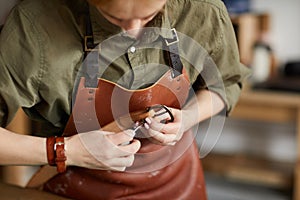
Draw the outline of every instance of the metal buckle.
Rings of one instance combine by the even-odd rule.
[[[171,42],[169,42],[166,38],[165,41],[167,46],[173,45],[174,44],[178,42],[179,42],[178,36],[175,28],[173,28],[171,29],[173,37],[171,40],[170,38]]]
[[[62,142],[58,142],[54,144],[54,150],[56,151],[58,145],[64,145],[66,143]]]
[[[88,39],[92,39],[94,37],[92,36],[85,36],[84,38],[84,42],[85,48],[84,46],[86,52],[87,51],[91,51],[89,52],[93,51],[97,51],[99,50],[94,48],[92,49],[93,48],[89,48],[88,49],[87,44]]]

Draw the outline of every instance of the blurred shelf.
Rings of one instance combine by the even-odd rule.
[[[284,92],[275,91],[267,90],[255,90],[247,89],[242,92],[238,103],[232,114],[232,117],[243,119],[258,120],[262,121],[279,122],[292,122],[297,123],[300,107],[300,93]]]
[[[216,174],[226,178],[245,183],[258,185],[270,187],[277,189],[283,189],[287,190],[292,187],[293,173],[293,163],[287,163],[277,162],[251,156],[241,155],[232,155],[210,154],[202,160],[204,171],[207,172]]]
[[[253,47],[255,43],[259,40],[262,34],[267,32],[269,31],[270,21],[270,17],[268,13],[256,13],[248,12],[250,13],[245,13],[231,16],[232,23],[236,34],[237,42],[238,43],[241,62],[248,66],[250,66],[252,62],[253,51]]]
[[[297,156],[296,161],[292,166],[292,183],[291,188],[293,188],[293,200],[300,200],[300,124],[300,93],[286,92],[267,90],[255,90],[247,87],[242,93],[238,103],[232,114],[232,117],[245,120],[249,120],[280,123],[290,123],[294,124],[296,128],[295,139],[297,146]],[[245,166],[242,167],[238,161],[237,168],[231,167],[227,175],[229,175],[249,180],[252,178],[259,182],[264,182],[271,185],[278,186],[288,186],[289,180],[289,175],[287,176],[271,168],[275,164],[271,162],[269,164],[251,167]],[[227,161],[226,165],[231,163]]]

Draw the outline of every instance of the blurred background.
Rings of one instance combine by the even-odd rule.
[[[206,176],[208,195],[210,200],[286,200],[291,199],[300,200],[300,84],[300,0],[223,0],[230,14],[237,38],[242,62],[254,72],[243,88],[240,100],[230,117],[226,120],[221,134],[211,129],[208,135],[202,134],[209,128],[209,121],[201,123],[197,136],[200,152],[211,152],[200,155],[204,166]],[[0,178],[3,182],[24,186],[33,172],[31,167],[21,167],[1,167]],[[31,124],[20,110],[19,116],[7,127],[22,134],[28,134],[32,128]],[[18,0],[0,0],[0,24],[4,23],[7,15]]]
[[[207,155],[202,158],[207,178],[208,193],[211,200],[225,199],[254,200],[277,199],[285,200],[289,199],[300,200],[300,168],[299,164],[300,154],[300,31],[300,0],[289,0],[285,1],[277,0],[223,0],[231,17],[237,38],[242,63],[249,67],[252,71],[252,75],[244,87],[239,102],[230,117],[226,119],[224,128],[221,134],[210,132],[211,136],[203,138],[201,134],[210,125],[202,123],[197,136],[200,152],[204,152],[214,144],[213,150]]]

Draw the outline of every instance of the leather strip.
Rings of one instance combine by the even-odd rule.
[[[98,51],[91,51],[88,55],[88,59],[85,59],[83,67],[84,67],[85,75],[85,87],[88,88],[97,88],[98,84],[98,80],[99,64],[99,55]]]
[[[179,41],[177,33],[174,27],[173,29],[171,29],[173,37],[172,39],[164,39],[166,48],[167,48],[168,52],[169,65],[173,70],[172,77],[174,78],[182,74],[183,66],[179,55],[178,42]]]
[[[86,34],[84,44],[85,44],[85,48],[84,49],[86,54],[86,56],[88,52],[95,48],[96,45],[94,43],[93,32],[92,25],[90,17],[89,6],[89,4],[87,4],[86,7],[85,21],[86,25],[85,23],[86,28],[85,31],[86,31],[85,36]]]
[[[56,157],[55,160],[57,167],[57,171],[60,173],[62,173],[66,171],[66,167],[65,162],[67,159],[65,155],[65,150],[64,145],[65,147],[64,141],[64,137],[56,137],[56,142],[54,146],[54,149],[56,153]]]
[[[56,166],[55,160],[56,154],[55,156],[54,146],[55,142],[55,138],[54,136],[52,137],[48,137],[46,140],[47,156],[47,160],[49,165],[52,166]]]
[[[84,57],[85,61],[84,64],[85,78],[85,87],[90,88],[97,88],[98,83],[98,79],[97,74],[98,76],[99,65],[98,58],[99,56],[97,47],[95,50],[96,45],[97,46],[94,42],[93,31],[91,20],[90,18],[89,5],[87,4],[86,12],[87,12],[85,16],[87,18],[85,19],[86,27],[84,41]],[[86,58],[89,56],[88,60]]]

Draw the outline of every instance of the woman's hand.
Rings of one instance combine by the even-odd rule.
[[[147,134],[151,137],[149,139],[156,143],[163,145],[174,145],[182,138],[183,134],[188,128],[184,126],[184,120],[183,120],[186,116],[183,115],[184,111],[176,109],[172,108],[173,109],[169,109],[174,117],[174,121],[173,122],[169,122],[166,124],[160,123],[164,116],[162,116],[154,118],[146,118],[145,122],[148,122],[144,124],[144,126],[147,130]]]
[[[66,147],[67,165],[75,165],[77,166],[95,169],[111,170],[124,171],[128,167],[132,165],[134,160],[134,154],[139,150],[141,145],[138,140],[133,139],[134,135],[133,131],[128,130],[118,133],[107,132],[99,130],[100,131],[93,131],[85,133],[80,133],[65,139]]]

